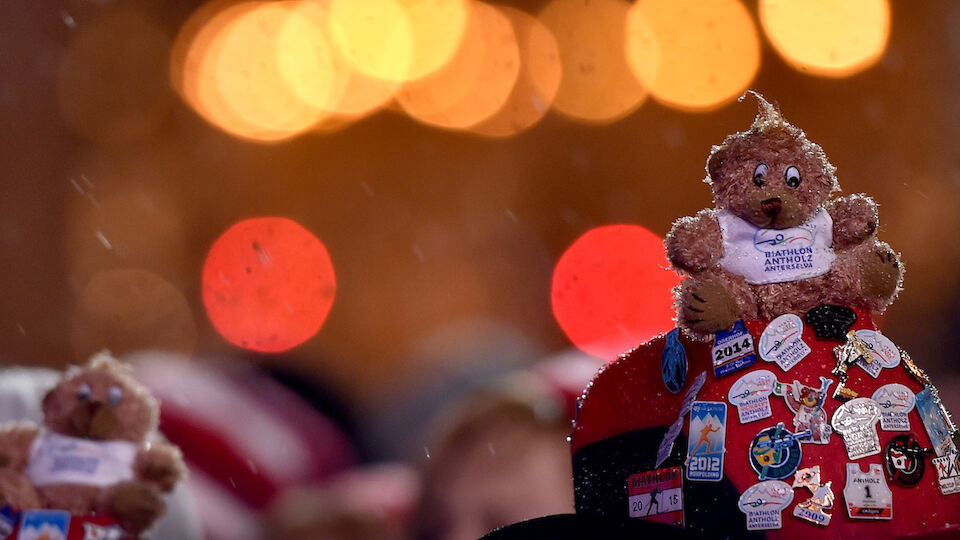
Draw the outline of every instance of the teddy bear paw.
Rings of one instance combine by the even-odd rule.
[[[703,335],[711,334],[730,329],[739,318],[739,310],[735,300],[727,290],[719,283],[715,281],[701,281],[684,288],[681,295],[681,309],[680,314],[681,324],[696,334]]]
[[[155,488],[142,482],[127,482],[114,486],[106,502],[107,508],[123,529],[132,534],[138,534],[150,527],[165,510],[165,504]]]
[[[902,268],[898,256],[888,246],[880,246],[870,251],[860,262],[861,291],[866,298],[888,298],[895,293],[900,283]]]
[[[8,468],[0,469],[0,506],[8,504],[15,508],[20,509],[39,508],[41,504],[39,495],[32,483],[26,476],[18,472]]]

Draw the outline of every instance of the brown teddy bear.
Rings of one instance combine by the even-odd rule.
[[[19,509],[41,508],[66,510],[77,515],[104,513],[112,516],[125,531],[136,536],[152,525],[166,509],[160,493],[168,492],[184,477],[186,469],[178,448],[167,444],[149,441],[158,426],[159,404],[130,374],[128,367],[103,352],[93,358],[86,367],[69,369],[63,380],[48,392],[43,400],[44,426],[22,423],[0,429],[0,501]]]
[[[875,236],[878,225],[876,205],[868,196],[856,195],[830,200],[831,193],[839,189],[832,166],[820,146],[809,141],[802,130],[785,121],[777,110],[758,94],[751,92],[759,101],[759,112],[750,130],[728,136],[720,146],[714,146],[705,167],[717,207],[678,220],[665,240],[668,258],[676,270],[689,277],[678,288],[678,323],[690,337],[706,340],[718,331],[729,330],[739,318],[771,319],[785,313],[801,314],[821,304],[838,304],[881,312],[893,301],[899,289],[903,270],[897,254]]]

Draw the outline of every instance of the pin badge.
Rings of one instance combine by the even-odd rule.
[[[776,377],[770,370],[758,370],[746,374],[736,381],[731,388],[728,397],[729,402],[736,406],[738,411],[739,421],[744,424],[773,416],[769,400],[769,396],[773,391],[777,382]]]
[[[884,478],[882,465],[878,464],[868,464],[868,472],[863,472],[858,463],[847,463],[846,468],[846,482],[843,492],[849,518],[855,519],[892,520],[892,513],[893,496]]]
[[[679,329],[675,328],[666,334],[664,347],[661,359],[663,380],[666,387],[670,392],[675,394],[680,392],[685,383],[688,369],[688,365],[685,351],[682,344],[679,340]]]
[[[15,527],[19,517],[19,513],[9,504],[5,504],[0,510],[0,537],[6,537],[10,535]]]
[[[930,386],[915,395],[915,400],[917,409],[937,456],[944,456],[957,449],[952,439],[955,428],[951,429],[951,421],[943,406],[935,387]]]
[[[880,406],[870,398],[856,398],[841,405],[834,414],[832,420],[832,428],[843,437],[849,459],[854,460],[881,453],[881,450],[876,425],[880,417]]]
[[[791,486],[785,482],[778,480],[768,480],[755,484],[750,487],[740,496],[738,504],[740,511],[746,514],[746,527],[748,531],[782,529],[782,510],[792,502],[794,495]]]
[[[723,464],[725,449],[726,404],[721,402],[703,402],[697,401],[691,406],[688,445],[688,454],[686,464],[686,476],[688,480],[697,481],[720,481],[723,476]]]
[[[671,467],[652,471],[647,471],[631,475],[628,479],[628,494],[629,514],[630,518],[638,518],[683,527],[683,506],[682,483],[683,474],[680,467]]]
[[[934,453],[932,449],[924,448],[916,441],[916,437],[912,433],[895,435],[887,445],[885,452],[885,462],[887,473],[893,483],[905,487],[912,487],[918,484],[922,478],[925,471],[925,455]]]
[[[810,442],[818,444],[827,444],[833,431],[823,407],[829,387],[834,381],[821,376],[820,380],[821,384],[819,389],[805,385],[796,380],[790,384],[776,383],[774,393],[783,397],[789,407],[795,414],[793,425],[796,432],[810,430],[811,434]]]
[[[870,348],[871,354],[869,358],[863,357],[857,360],[857,364],[874,378],[878,377],[882,369],[887,368],[894,368],[901,363],[901,356],[899,348],[887,337],[877,331],[864,329],[856,331],[856,335]]]
[[[883,430],[888,431],[909,431],[910,427],[908,414],[915,406],[915,396],[909,388],[901,384],[893,383],[879,387],[871,398],[879,404],[881,413],[880,423]]]
[[[22,515],[18,540],[31,540],[45,537],[52,538],[67,539],[71,515],[68,511],[50,510],[27,510]]]
[[[826,304],[810,309],[805,315],[805,320],[814,330],[816,337],[823,340],[843,340],[849,329],[858,320],[855,311],[844,306]]]
[[[670,426],[661,441],[657,453],[657,461],[655,467],[659,468],[662,463],[668,458],[673,448],[673,444],[680,433],[686,416],[690,411],[691,407],[704,383],[706,376],[706,371],[702,371],[692,382],[684,396],[677,419]]]
[[[762,359],[769,362],[776,362],[784,371],[788,371],[798,363],[811,352],[811,348],[802,340],[803,324],[799,316],[792,314],[784,314],[773,320],[764,330],[760,338],[759,352]]]
[[[799,503],[794,509],[793,515],[797,517],[818,525],[825,526],[829,525],[832,515],[825,511],[833,508],[835,496],[832,490],[832,480],[821,485],[821,478],[820,465],[796,471],[795,479],[792,485],[793,489],[805,487],[812,493],[811,497]]]
[[[958,466],[958,459],[960,459],[960,454],[956,451],[952,451],[943,456],[933,458],[931,462],[937,474],[939,487],[942,494],[945,495],[960,493],[960,466]]]
[[[742,320],[738,320],[730,331],[717,332],[712,350],[712,356],[715,375],[720,377],[753,365],[757,360],[752,336],[746,329]]]
[[[781,422],[775,426],[764,429],[757,434],[751,443],[749,458],[751,466],[761,480],[773,479],[778,480],[788,477],[796,471],[802,458],[802,450],[800,441],[810,437],[809,430],[799,434],[790,433]]]
[[[832,349],[837,362],[831,373],[840,378],[833,394],[833,398],[844,401],[859,397],[858,393],[850,388],[846,387],[848,376],[848,370],[850,366],[862,360],[866,365],[874,362],[871,346],[858,336],[857,332],[851,330],[846,335],[846,342]]]

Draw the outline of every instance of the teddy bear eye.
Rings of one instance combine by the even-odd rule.
[[[768,170],[767,164],[761,163],[756,167],[753,179],[754,183],[758,186],[763,186]]]
[[[110,404],[115,406],[119,404],[123,397],[123,393],[122,389],[117,386],[111,386],[109,390],[108,398]]]
[[[77,399],[80,401],[89,401],[91,393],[91,387],[87,384],[82,384],[77,393]]]
[[[786,169],[785,174],[785,180],[788,186],[793,188],[797,188],[801,181],[800,172],[796,166],[791,166]]]

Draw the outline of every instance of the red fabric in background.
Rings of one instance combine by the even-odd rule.
[[[681,336],[689,367],[685,385],[679,394],[669,393],[661,379],[661,356],[665,340],[663,336],[654,339],[603,368],[584,392],[571,440],[573,452],[593,442],[643,427],[668,426],[676,420],[684,394],[692,381],[702,370],[707,372],[706,382],[696,398],[700,401],[723,401],[728,407],[725,447],[724,472],[740,493],[759,481],[748,460],[749,444],[759,431],[782,421],[792,432],[794,414],[781,396],[770,395],[773,417],[745,424],[739,422],[736,409],[727,399],[727,391],[743,374],[763,368],[774,373],[781,382],[799,381],[809,386],[819,387],[819,376],[834,379],[830,394],[836,387],[838,378],[830,373],[836,364],[832,350],[839,342],[816,339],[812,327],[804,323],[803,339],[813,351],[787,373],[775,363],[759,359],[755,365],[720,378],[714,377],[711,359],[712,343],[695,343]],[[835,499],[831,523],[825,529],[792,516],[794,505],[812,496],[807,488],[794,489],[794,501],[783,512],[783,529],[766,531],[769,538],[797,538],[804,534],[827,534],[833,538],[900,538],[923,532],[943,531],[947,526],[960,524],[960,494],[942,496],[938,490],[936,473],[928,458],[925,474],[919,485],[907,489],[888,482],[893,494],[893,520],[852,520],[847,515],[843,494],[846,463],[850,462],[841,436],[835,432],[827,445],[804,443],[800,469],[820,465],[822,482],[831,481]],[[884,369],[876,380],[855,364],[849,368],[847,386],[858,392],[861,397],[871,397],[876,388],[889,383],[901,383],[917,393],[923,388],[901,367]],[[916,408],[909,415],[911,431],[924,446],[932,446]],[[868,313],[857,310],[858,319],[852,329],[876,329]],[[746,326],[758,344],[765,321],[747,321]],[[884,464],[882,453],[854,461],[865,471],[870,463]],[[842,403],[828,396],[823,406],[829,419]],[[882,448],[899,432],[882,431],[879,422],[876,427]],[[922,368],[924,359],[912,358]],[[687,434],[689,414],[682,430]],[[952,533],[960,538],[960,529]],[[783,480],[792,483],[792,476]]]

